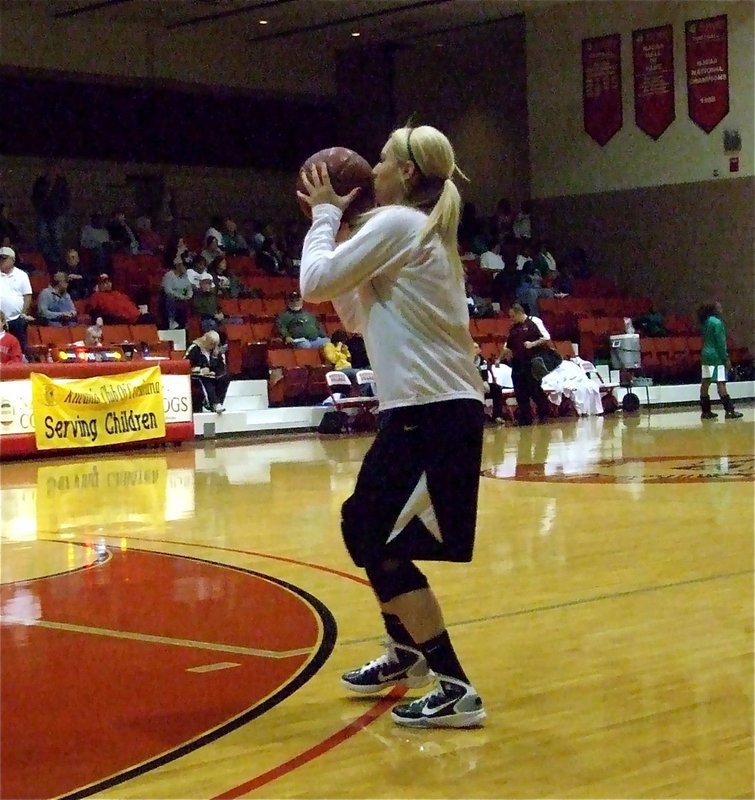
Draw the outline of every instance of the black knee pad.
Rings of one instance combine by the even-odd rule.
[[[386,559],[367,564],[365,568],[369,580],[380,602],[386,603],[399,596],[412,591],[428,588],[427,578],[416,566],[413,562],[391,559]]]

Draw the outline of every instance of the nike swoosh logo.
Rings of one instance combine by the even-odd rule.
[[[383,681],[392,680],[398,677],[403,677],[405,673],[405,669],[401,669],[396,672],[390,673],[385,673],[382,668],[379,668],[377,676],[379,681]]]
[[[434,715],[450,706],[454,706],[460,698],[453,698],[438,706],[436,706],[431,709],[428,708],[428,706],[423,707],[422,711],[422,715],[427,717]]]
[[[418,427],[418,425],[404,425],[403,428],[404,431],[407,432],[416,430]]]

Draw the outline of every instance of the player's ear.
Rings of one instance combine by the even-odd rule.
[[[417,174],[417,168],[414,162],[409,160],[399,162],[399,167],[403,179],[407,184],[411,184]]]

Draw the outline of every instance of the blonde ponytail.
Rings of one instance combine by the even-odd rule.
[[[431,126],[421,126],[416,128],[404,128],[394,131],[390,138],[392,145],[400,156],[414,163],[418,177],[416,186],[407,197],[407,203],[428,210],[428,220],[422,232],[422,240],[427,241],[437,233],[459,278],[463,275],[462,263],[459,255],[457,235],[461,208],[461,198],[453,179],[455,172],[466,178],[456,165],[454,152],[451,143],[443,133]]]
[[[457,272],[457,278],[463,274],[463,266],[459,255],[457,234],[460,216],[461,200],[459,192],[452,178],[446,178],[440,196],[431,211],[422,234],[423,240],[427,240],[437,233],[447,252],[452,264]]]

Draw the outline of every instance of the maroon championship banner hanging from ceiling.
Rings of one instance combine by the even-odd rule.
[[[674,68],[673,51],[673,29],[671,25],[633,31],[633,55],[635,119],[637,126],[655,141],[661,136],[675,118]]]
[[[710,133],[723,119],[729,112],[728,40],[727,25],[727,15],[723,15],[716,17],[687,21],[685,26],[687,83],[689,116],[705,133]]]
[[[582,48],[584,129],[600,146],[604,146],[623,126],[623,113],[621,89],[621,38],[619,34],[601,37],[582,39]]]

